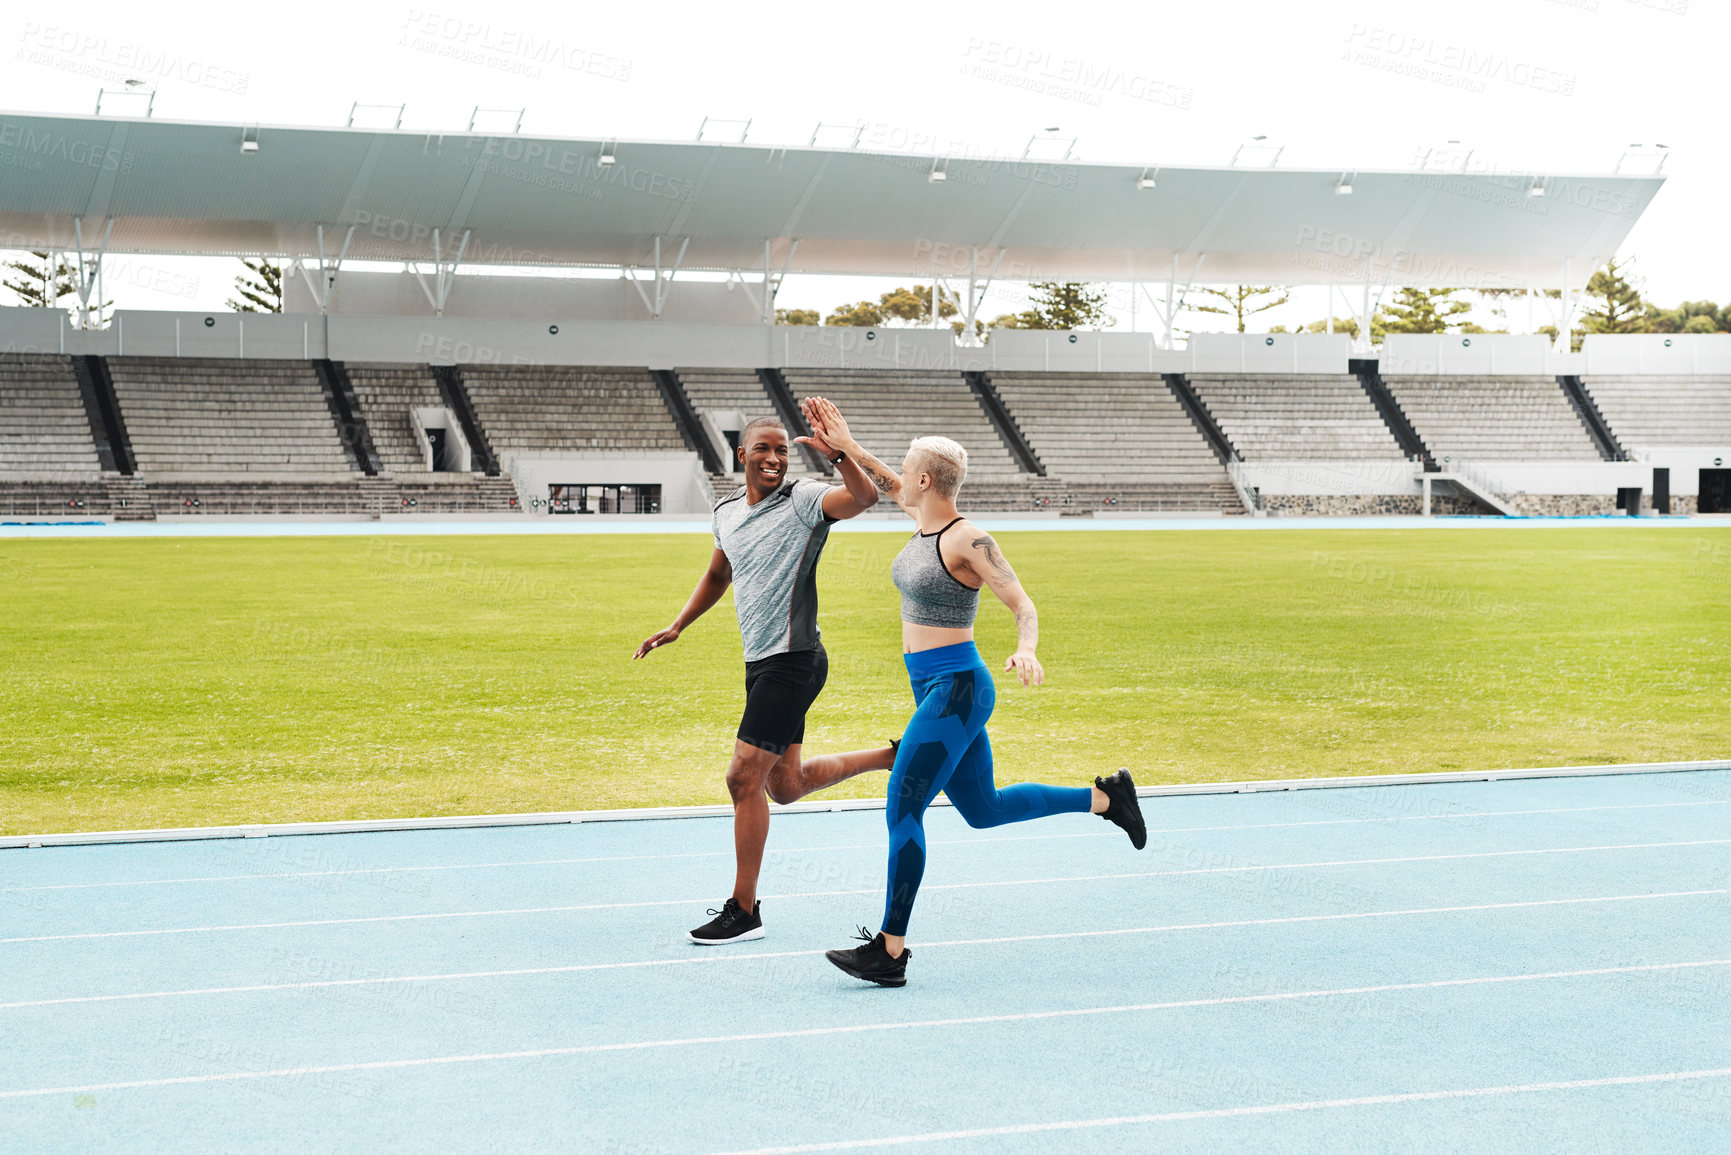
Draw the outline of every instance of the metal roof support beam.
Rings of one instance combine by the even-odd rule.
[[[797,252],[800,242],[799,238],[794,238],[779,273],[772,273],[771,256],[772,241],[766,239],[764,243],[764,259],[762,308],[763,324],[774,324],[774,302],[792,260]]]
[[[689,236],[685,237],[672,267],[664,272],[661,262],[661,237],[653,238],[653,299],[644,289],[633,268],[626,267],[621,270],[623,276],[632,282],[653,319],[659,319],[669,296],[672,282],[682,264],[690,240]]]
[[[79,327],[86,329],[93,328],[90,319],[90,299],[93,289],[97,289],[101,281],[102,262],[114,227],[114,217],[107,217],[101,241],[88,260],[82,233],[82,218],[75,218],[74,223],[77,263],[79,310]],[[102,308],[102,293],[97,291],[98,311]]]
[[[434,284],[430,289],[419,268],[411,266],[411,269],[437,315],[441,317],[454,281],[455,270],[464,255],[471,236],[471,230],[464,231],[457,251],[448,262],[443,259],[441,229],[433,228],[434,259]]]
[[[1183,295],[1189,291],[1201,262],[1200,256],[1190,272],[1190,279],[1180,292],[1177,283],[1179,253],[1173,252],[1163,300],[1156,297],[1146,282],[1131,281],[1132,305],[1134,309],[1136,287],[1140,287],[1155,314],[1156,325],[1155,342],[1158,347],[1170,349],[1172,345],[1176,314],[1182,307]]]
[[[982,342],[976,330],[978,311],[1008,249],[999,245],[991,270],[982,282],[978,278],[979,246],[971,246],[970,251],[967,298],[964,307],[962,344],[975,347]],[[936,272],[934,268],[934,284],[936,279]]]
[[[1574,316],[1579,304],[1579,294],[1571,288],[1571,260],[1565,257],[1563,268],[1563,275],[1560,316],[1557,325],[1558,333],[1554,347],[1556,352],[1565,354],[1572,351],[1572,326]]]
[[[1194,284],[1196,275],[1207,255],[1205,252],[1197,254],[1184,287],[1174,295],[1176,284],[1177,254],[1173,256],[1172,273],[1168,283],[1168,299],[1164,322],[1165,338],[1163,347],[1169,349],[1173,348],[1173,331],[1176,314],[1183,306],[1183,301]]]
[[[321,313],[326,315],[333,294],[334,284],[341,264],[352,242],[356,226],[349,227],[341,250],[333,262],[327,260],[324,241],[324,230],[322,224],[316,227],[318,260],[316,280],[306,267],[303,260],[296,258],[294,265],[306,279]]]
[[[670,292],[672,282],[683,262],[690,240],[689,236],[684,238],[673,265],[664,275],[661,266],[661,241],[658,235],[654,243],[655,265],[655,302],[652,312],[653,318],[659,320]]]
[[[738,269],[728,269],[726,283],[730,291],[736,283],[746,292],[748,298],[755,305],[761,317],[763,310],[763,295],[745,279],[743,271]]]

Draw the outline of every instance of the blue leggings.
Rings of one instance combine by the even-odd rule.
[[[971,641],[904,655],[917,705],[902,738],[889,782],[886,817],[889,833],[888,883],[883,932],[904,936],[925,865],[924,812],[942,790],[971,827],[985,828],[1067,812],[1086,813],[1091,809],[1091,790],[1026,783],[999,789],[994,786],[990,745],[985,728],[996,700],[993,676]]]

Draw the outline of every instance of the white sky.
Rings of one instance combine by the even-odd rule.
[[[1056,125],[1084,160],[1220,165],[1254,134],[1284,146],[1281,165],[1353,168],[1410,167],[1426,149],[1459,139],[1477,167],[1608,173],[1631,143],[1670,145],[1666,185],[1624,245],[1653,300],[1731,297],[1722,192],[1731,166],[1720,143],[1723,57],[1731,26],[1724,0],[1459,0],[1445,7],[1406,0],[1217,0],[1210,4],[996,3],[911,10],[824,5],[692,3],[550,5],[518,2],[240,5],[178,0],[171,5],[91,0],[72,9],[26,0],[0,16],[0,109],[88,114],[100,88],[140,74],[157,85],[157,117],[341,126],[353,101],[406,105],[404,128],[464,129],[473,107],[524,109],[523,132],[690,140],[704,117],[752,120],[751,142],[807,144],[817,123],[866,124],[865,143],[896,149],[1019,156],[1030,136]],[[218,308],[229,294],[236,262],[119,258],[110,269],[110,297],[127,308]],[[888,282],[789,277],[780,305],[824,308],[881,292]],[[1261,323],[1302,323],[1323,316],[1322,290],[1309,291]],[[1001,285],[983,306],[987,317],[1024,306],[1022,286]],[[525,40],[554,46],[554,61],[524,55]],[[1467,60],[1490,61],[1495,77],[1476,80]]]

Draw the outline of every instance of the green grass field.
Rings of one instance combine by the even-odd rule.
[[[632,664],[631,649],[682,604],[710,547],[705,536],[277,538],[0,542],[0,833],[720,802],[741,699],[740,644],[728,600],[672,647]],[[1001,782],[1029,778],[1076,784],[1123,764],[1148,783],[1714,758],[1731,755],[1731,531],[1621,527],[1553,530],[1015,533],[1001,539],[1040,607],[1047,686],[1030,692],[1002,681],[992,732]],[[888,566],[900,536],[837,533],[822,564],[822,623],[832,674],[807,728],[809,752],[876,744],[898,733],[910,708]],[[1012,646],[1009,615],[994,602],[982,607],[981,647],[997,669]],[[882,791],[883,776],[869,774],[836,792],[864,796]]]

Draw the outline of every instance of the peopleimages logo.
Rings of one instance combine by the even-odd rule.
[[[963,54],[962,72],[973,77],[1081,103],[1100,105],[1107,94],[1179,109],[1188,109],[1194,92],[1191,88],[1175,85],[1148,74],[1031,48],[1012,42],[971,37]]]
[[[688,202],[695,196],[696,184],[692,180],[627,164],[599,165],[596,150],[581,151],[521,137],[476,137],[470,143],[479,143],[479,156],[464,162],[491,174],[523,182],[575,192],[598,199],[600,189],[610,188],[627,190],[655,198]]]
[[[1573,96],[1577,74],[1556,70],[1492,51],[1384,27],[1353,24],[1348,36],[1344,59],[1350,62],[1448,86],[1482,93],[1488,80],[1555,95]]]
[[[9,157],[0,155],[0,164],[11,164],[41,170],[43,161],[52,160],[124,174],[130,171],[133,156],[103,143],[73,138],[60,133],[43,131],[13,122],[0,122],[0,150],[14,150]]]
[[[172,81],[244,96],[250,84],[250,73],[220,66],[182,53],[109,37],[70,27],[44,26],[28,21],[20,37],[24,47],[17,58],[36,64],[84,74],[113,83],[142,74],[160,81]]]
[[[406,11],[399,44],[412,49],[501,70],[520,73],[537,80],[542,75],[541,66],[617,81],[629,81],[633,65],[632,60],[585,48],[524,28],[501,26],[444,13],[411,8]]]

